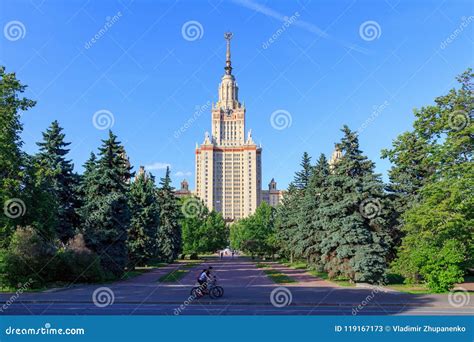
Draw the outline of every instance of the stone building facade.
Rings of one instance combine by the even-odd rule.
[[[225,38],[227,42],[225,71],[218,88],[218,101],[212,105],[212,134],[206,133],[203,143],[195,148],[195,189],[194,194],[202,200],[209,209],[214,209],[222,213],[224,218],[230,222],[251,215],[262,201],[267,201],[272,205],[279,202],[276,187],[262,192],[262,148],[253,141],[251,129],[246,133],[245,121],[246,111],[245,105],[239,101],[239,87],[232,72],[230,42],[232,37],[232,33],[226,33]]]

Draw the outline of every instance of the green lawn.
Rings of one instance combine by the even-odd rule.
[[[183,268],[191,268],[196,266],[200,264],[200,262],[198,263],[194,262],[196,263],[187,263],[183,265],[180,266]]]
[[[301,261],[295,261],[297,262],[289,263],[291,262],[287,262],[281,263],[284,265],[291,268],[296,269],[300,269],[304,270],[307,269],[307,264],[305,262]]]
[[[189,271],[190,270],[178,269],[177,269],[159,278],[158,282],[174,282],[178,281],[184,277]]]
[[[270,269],[265,269],[264,272],[271,280],[278,284],[292,283],[296,282],[296,280],[276,270]]]
[[[433,292],[427,288],[427,287],[422,284],[390,284],[386,287],[397,291],[398,291],[406,293],[415,294],[432,294]]]
[[[121,278],[121,280],[126,280],[137,276],[147,272],[153,268],[140,268],[138,267],[133,270],[132,270],[125,272]]]
[[[33,289],[26,287],[22,288],[23,292],[23,293],[27,293],[32,292],[32,293],[36,292],[40,292],[46,290],[50,288],[61,287],[62,287],[68,284],[65,283],[56,284],[52,284],[51,286],[46,286],[39,288],[33,288]],[[15,293],[20,289],[15,287],[1,286],[0,289],[0,293],[4,292],[7,293]]]
[[[307,270],[309,271],[307,272],[316,277],[332,282],[340,286],[349,287],[355,286],[355,284],[350,282],[348,279],[342,278],[329,279],[328,274],[325,272],[318,272],[314,270]]]
[[[305,270],[309,273],[314,276],[334,283],[340,286],[349,287],[356,286],[347,279],[343,278],[329,279],[328,274],[325,272],[318,272],[314,270],[308,268],[307,263],[304,261],[298,260],[300,261],[288,262],[288,261],[281,263],[284,265],[291,268],[301,270]]]
[[[144,268],[158,268],[168,265],[168,263],[160,262],[152,262],[148,265],[144,266]]]
[[[270,264],[262,263],[261,264],[260,262],[256,264],[256,267],[259,268],[268,268],[272,266]]]

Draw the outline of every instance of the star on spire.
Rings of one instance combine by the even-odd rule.
[[[225,34],[224,32],[224,37],[227,42],[226,58],[226,62],[225,71],[226,75],[231,75],[232,70],[231,63],[230,43],[231,38],[232,40],[233,34],[232,32],[226,32]]]

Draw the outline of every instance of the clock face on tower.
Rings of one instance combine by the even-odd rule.
[[[225,109],[224,111],[227,116],[231,116],[233,112],[233,110],[231,109]]]

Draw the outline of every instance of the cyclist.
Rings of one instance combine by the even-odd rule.
[[[203,270],[200,274],[197,280],[202,289],[205,290],[207,289],[207,285],[210,280],[211,282],[211,274],[212,266],[210,266],[206,269],[203,269]]]

